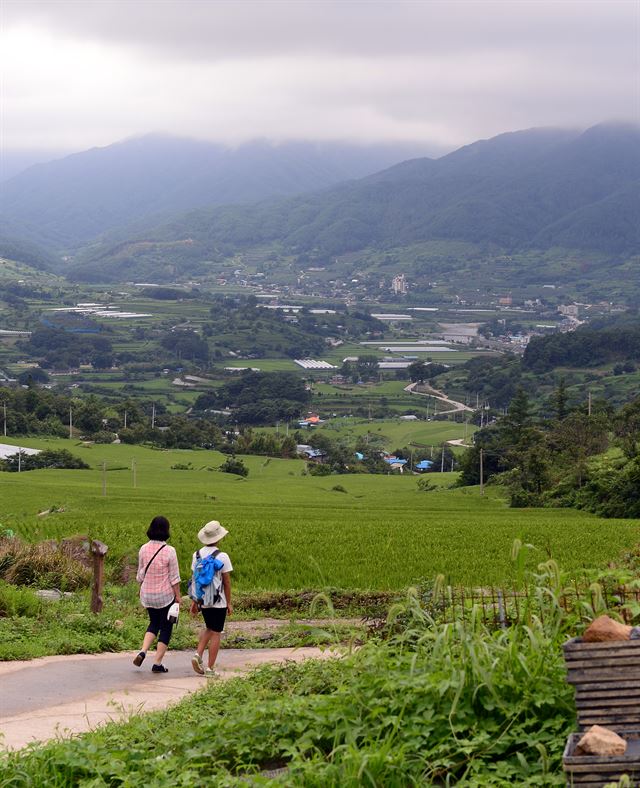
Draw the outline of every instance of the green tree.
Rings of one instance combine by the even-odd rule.
[[[410,380],[415,383],[423,383],[427,376],[427,370],[428,368],[424,361],[420,360],[416,360],[409,365],[408,370]]]
[[[557,421],[563,421],[567,414],[567,409],[568,397],[566,387],[565,379],[563,376],[559,381],[553,397],[554,408]]]
[[[519,386],[514,397],[510,403],[506,417],[502,421],[502,425],[505,439],[512,449],[518,449],[524,446],[530,437],[532,422],[529,399],[524,388]]]

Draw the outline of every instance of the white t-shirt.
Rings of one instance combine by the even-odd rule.
[[[221,571],[224,574],[233,571],[233,567],[227,553],[221,551],[216,555],[216,559],[220,560],[223,564]],[[203,546],[199,548],[200,557],[205,558],[210,555],[219,548],[213,545],[208,546]],[[219,600],[212,606],[215,608],[227,608],[227,602],[223,584]],[[194,570],[197,560],[196,552],[194,552],[192,559],[191,569]]]

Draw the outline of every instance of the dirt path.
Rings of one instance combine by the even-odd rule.
[[[454,446],[465,447],[467,448],[472,446],[472,444],[466,442],[464,438],[460,438],[462,439],[452,439],[447,441],[447,443]]]
[[[85,732],[107,722],[124,720],[132,713],[163,708],[206,685],[208,680],[194,672],[190,662],[192,651],[169,651],[164,660],[169,674],[151,674],[151,658],[140,669],[131,664],[136,652],[111,654],[46,657],[34,660],[0,663],[0,747],[16,749],[35,741],[45,741],[51,738]],[[279,649],[222,649],[218,659],[217,669],[221,680],[240,675],[261,664],[329,657],[336,653],[315,648]]]
[[[442,415],[451,413],[466,412],[472,412],[473,409],[463,403],[449,399],[444,392],[438,390],[427,384],[423,384],[425,391],[416,391],[417,383],[411,383],[403,389],[411,394],[430,397],[438,400],[451,407],[451,409],[439,411],[437,415]]]

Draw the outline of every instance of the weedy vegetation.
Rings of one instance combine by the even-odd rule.
[[[534,591],[520,624],[504,629],[487,628],[478,614],[454,623],[444,623],[426,609],[420,594],[414,590],[392,609],[387,626],[377,638],[341,658],[255,671],[248,679],[217,683],[168,711],[135,717],[125,724],[114,724],[70,741],[60,741],[5,757],[0,785],[16,787],[79,785],[128,786],[143,782],[157,786],[189,786],[209,779],[222,786],[274,784],[309,786],[528,785],[562,785],[561,754],[566,735],[574,724],[573,690],[566,684],[560,644],[575,631],[579,619],[565,611],[559,601],[565,579],[553,561],[544,563],[534,579]],[[285,769],[278,778],[268,778],[259,772],[277,767]]]

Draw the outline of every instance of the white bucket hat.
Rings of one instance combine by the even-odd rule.
[[[218,521],[212,520],[203,526],[198,533],[198,538],[201,543],[205,545],[215,544],[228,534],[228,530],[223,527]]]

